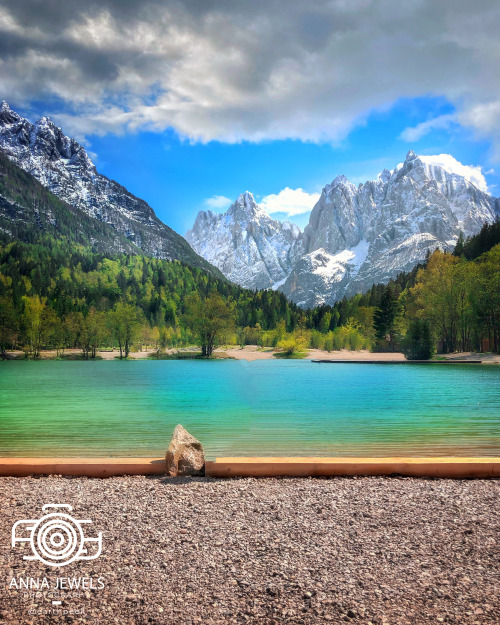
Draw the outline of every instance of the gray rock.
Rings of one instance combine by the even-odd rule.
[[[213,272],[213,268],[195,253],[186,240],[158,219],[153,210],[144,200],[136,197],[117,182],[100,174],[84,148],[73,138],[69,137],[46,116],[34,123],[14,112],[4,100],[0,105],[0,148],[11,161],[33,176],[56,196],[95,219],[109,225],[147,255],[169,260],[177,259]]]
[[[344,297],[367,291],[374,284],[387,282],[403,271],[409,271],[425,259],[427,252],[439,248],[452,251],[461,230],[466,237],[476,234],[485,222],[492,223],[500,212],[500,200],[490,195],[477,179],[469,180],[463,176],[459,164],[450,164],[447,169],[438,164],[439,157],[418,156],[410,150],[404,162],[391,171],[385,169],[375,180],[356,186],[340,175],[325,188],[311,213],[309,223],[302,234],[297,227],[271,219],[257,204],[250,193],[242,194],[223,216],[208,211],[200,213],[193,227],[186,236],[194,249],[234,282],[248,288],[274,288],[283,291],[288,298],[304,308],[333,303]]]
[[[166,454],[166,466],[167,472],[171,477],[184,476],[193,476],[204,475],[205,467],[204,453],[202,444],[195,438],[181,425],[177,425],[174,430],[171,441]]]
[[[195,251],[218,268],[231,280],[247,288],[258,289],[270,288],[284,282],[301,253],[297,241],[301,235],[300,229],[295,225],[288,222],[282,222],[272,219],[262,208],[257,205],[252,194],[246,191],[238,197],[225,214],[217,214],[211,211],[201,211],[198,215],[192,229],[186,233],[186,238]]]

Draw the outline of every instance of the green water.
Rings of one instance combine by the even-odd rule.
[[[0,362],[0,456],[111,456],[115,455],[148,456],[163,455],[175,424],[181,423],[204,443],[208,458],[232,455],[318,455],[326,456],[443,455],[500,455],[500,367],[465,365],[460,366],[317,364],[306,361],[258,361],[250,363],[239,361],[31,362]]]

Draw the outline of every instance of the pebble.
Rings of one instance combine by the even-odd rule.
[[[3,582],[0,586],[1,623],[48,625],[56,623],[162,625],[174,623],[197,625],[253,624],[260,625],[314,625],[349,622],[365,625],[428,625],[436,623],[494,625],[500,624],[500,602],[498,592],[498,536],[500,532],[500,480],[431,480],[406,478],[256,479],[165,478],[141,476],[103,479],[71,478],[0,478],[1,525],[0,544],[9,546],[12,524],[21,518],[40,518],[43,505],[54,502],[73,505],[73,517],[93,520],[82,529],[87,537],[103,531],[103,552],[97,560],[74,562],[56,571],[37,561],[23,561],[21,548],[0,550],[0,570],[12,577],[102,577],[106,588],[84,593],[79,598],[64,598],[64,606],[85,610],[85,615],[59,618],[28,615],[29,602]],[[51,604],[44,599],[36,604],[42,608]]]

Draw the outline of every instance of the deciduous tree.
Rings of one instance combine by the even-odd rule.
[[[196,294],[192,294],[186,298],[186,309],[185,320],[187,325],[198,337],[202,350],[202,356],[207,357],[211,356],[215,347],[221,342],[225,336],[234,331],[236,315],[233,303],[226,302],[218,293],[211,293],[207,298],[202,299]]]

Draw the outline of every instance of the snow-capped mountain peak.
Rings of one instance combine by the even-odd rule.
[[[0,113],[8,112],[11,111],[10,107],[7,101],[3,99],[0,105]]]
[[[460,232],[467,236],[477,233],[484,223],[493,221],[500,210],[500,202],[485,192],[484,178],[478,168],[464,166],[448,155],[420,156],[410,149],[404,161],[391,170],[385,168],[374,180],[355,186],[341,174],[324,188],[303,233],[297,228],[292,237],[284,238],[286,225],[272,219],[257,206],[251,194],[242,194],[224,216],[200,213],[187,238],[196,250],[235,282],[251,288],[271,286],[281,289],[294,301],[305,307],[334,302],[342,297],[369,289],[373,283],[384,282],[424,260],[428,249],[452,249]]]
[[[118,183],[99,174],[84,147],[73,138],[69,137],[48,117],[42,117],[35,124],[15,113],[4,99],[0,108],[0,148],[10,160],[32,175],[43,185],[60,198],[93,218],[111,225],[116,231],[126,237],[146,254],[162,258],[183,260],[213,270],[207,263],[196,255],[184,239],[160,221],[146,202],[134,196]]]
[[[384,169],[383,171],[378,174],[377,179],[379,181],[380,181],[385,184],[391,177],[393,174],[393,170]]]
[[[186,233],[186,238],[197,252],[216,266],[230,279],[248,288],[271,288],[277,283],[283,283],[294,265],[295,258],[290,255],[294,243],[301,235],[301,231],[296,225],[272,219],[256,202],[252,193],[247,191],[240,195],[224,214],[217,214],[210,211],[199,212],[192,229]]]
[[[258,206],[252,193],[247,191],[238,196],[236,200],[227,211],[226,215],[231,217],[240,222],[263,219],[268,216],[262,208]]]
[[[0,107],[0,123],[9,125],[17,122],[22,119],[16,112],[11,109],[7,101],[3,100]]]

